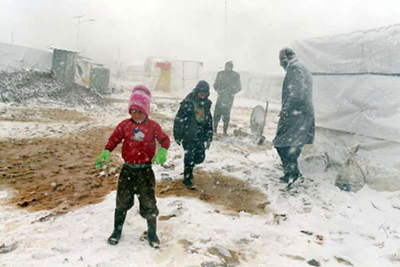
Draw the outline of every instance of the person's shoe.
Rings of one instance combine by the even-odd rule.
[[[293,183],[297,180],[302,178],[302,175],[299,173],[295,174],[293,174],[289,175],[288,179],[290,183]]]
[[[160,241],[157,236],[156,231],[157,233],[157,221],[156,217],[151,217],[147,220],[148,230],[147,236],[149,245],[154,248],[160,248]]]
[[[280,181],[285,183],[289,183],[290,177],[290,176],[287,172],[285,175],[279,178]]]
[[[110,237],[109,237],[107,241],[109,245],[117,245],[121,237],[123,225],[126,217],[126,210],[119,209],[115,209],[114,214],[114,230]]]
[[[159,240],[157,235],[156,234],[154,235],[148,235],[148,242],[150,246],[157,249],[160,248],[160,240]]]
[[[191,185],[186,185],[186,187],[190,190],[196,190],[197,188],[197,186],[193,184],[189,184]]]
[[[107,241],[108,243],[108,244],[112,245],[116,245],[118,244],[121,237],[121,232],[119,231],[114,230],[110,237],[109,237]]]
[[[191,180],[184,180],[186,179],[182,180],[182,183],[190,190],[195,190],[197,187],[193,184]]]

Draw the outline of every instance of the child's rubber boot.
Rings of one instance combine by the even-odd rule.
[[[184,180],[183,178],[182,183],[190,190],[195,190],[196,188],[192,181],[193,181],[193,167],[191,166],[185,166],[184,169]]]
[[[121,237],[122,232],[117,230],[114,230],[110,237],[109,237],[107,241],[108,243],[108,244],[112,245],[116,245],[118,244]]]
[[[150,246],[157,249],[160,248],[160,241],[156,233],[156,224],[157,218],[155,217],[147,220],[148,230],[148,241]]]
[[[121,209],[115,209],[114,220],[114,230],[110,237],[107,239],[108,244],[112,245],[116,245],[118,244],[122,234],[122,230],[123,224],[125,220],[126,215],[126,211]]]
[[[196,190],[197,186],[196,188],[196,184],[195,186],[190,179],[186,179],[182,180],[182,183],[190,190]]]

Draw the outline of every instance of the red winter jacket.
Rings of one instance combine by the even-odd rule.
[[[152,120],[147,118],[143,123],[136,123],[131,119],[127,119],[119,123],[110,137],[105,149],[111,152],[115,149],[122,140],[124,140],[122,147],[122,156],[125,162],[132,164],[146,164],[151,163],[156,151],[156,145],[155,141],[156,139],[161,146],[168,149],[170,145],[170,137],[165,133],[163,131],[158,123]]]

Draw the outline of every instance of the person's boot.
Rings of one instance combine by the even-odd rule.
[[[215,121],[214,123],[213,134],[216,135],[217,135],[217,128],[218,128],[216,124],[215,125]]]
[[[110,237],[109,237],[107,241],[110,245],[117,245],[121,237],[123,225],[126,217],[127,211],[126,211],[122,209],[115,209],[114,220],[114,230]]]
[[[297,180],[302,178],[302,174],[299,172],[297,173],[292,173],[289,177],[289,182],[292,183],[293,183]]]
[[[227,135],[228,125],[224,124],[223,129],[223,136],[227,136],[228,134]]]
[[[148,241],[150,246],[154,248],[160,248],[160,241],[156,233],[157,226],[157,219],[156,217],[152,217],[149,219],[147,219],[148,231]]]
[[[283,174],[285,175],[279,178],[280,181],[285,183],[289,183],[290,178],[290,174],[286,172],[287,173]]]
[[[294,163],[290,163],[292,164],[289,164],[289,174],[288,178],[289,182],[293,183],[294,182],[299,179],[302,178],[302,173],[301,175],[299,168],[298,170],[298,165]]]
[[[281,166],[283,170],[284,176],[280,177],[279,179],[280,181],[285,183],[289,183],[290,175],[290,170],[288,166],[288,163],[284,160],[283,161],[282,159]]]
[[[182,181],[185,186],[190,190],[195,190],[197,186],[193,185],[193,167],[191,166],[185,166],[184,169],[184,177],[183,181]]]

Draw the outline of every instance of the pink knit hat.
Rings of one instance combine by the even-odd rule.
[[[149,116],[150,111],[151,93],[151,92],[146,86],[142,85],[138,85],[133,88],[129,103],[129,107],[128,112],[130,113],[132,109],[140,110],[146,114],[146,116]]]

